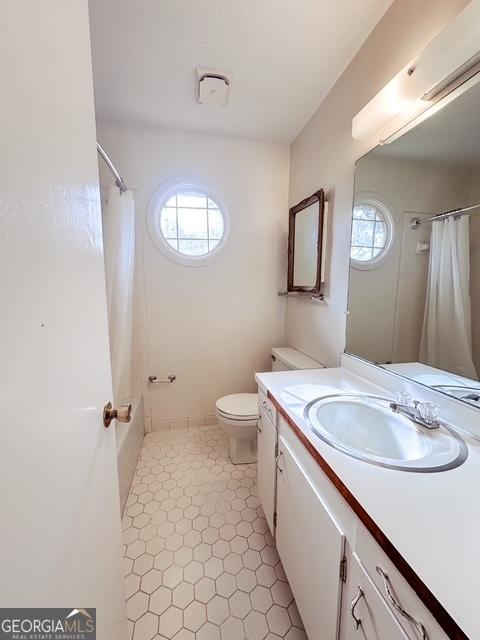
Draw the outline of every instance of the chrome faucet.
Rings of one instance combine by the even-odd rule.
[[[390,407],[394,412],[404,416],[416,423],[428,429],[435,429],[440,426],[439,417],[439,407],[431,402],[412,401],[408,394],[401,394],[403,402],[397,400],[390,402]]]

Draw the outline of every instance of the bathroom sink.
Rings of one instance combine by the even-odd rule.
[[[390,406],[391,399],[369,395],[335,394],[313,400],[305,406],[304,416],[309,426],[317,436],[336,449],[350,456],[369,463],[384,467],[406,471],[419,472],[437,472],[452,469],[463,464],[468,455],[468,449],[463,439],[449,427],[443,424],[434,429],[428,429],[393,411]]]

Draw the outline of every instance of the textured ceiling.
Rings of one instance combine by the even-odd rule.
[[[89,0],[97,115],[100,119],[214,133],[277,142],[291,142],[348,64],[393,0]],[[228,108],[199,105],[194,101],[194,70],[198,66],[233,72],[233,81]]]

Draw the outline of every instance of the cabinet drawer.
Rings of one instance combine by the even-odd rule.
[[[259,413],[263,412],[270,420],[275,427],[276,425],[277,415],[277,411],[274,405],[270,399],[262,392],[264,391],[259,390]]]
[[[387,605],[409,637],[416,640],[424,637],[430,640],[448,640],[448,637],[438,624],[433,616],[417,595],[363,525],[358,526],[355,550],[369,575],[384,599]],[[417,624],[410,621],[407,616],[413,617]],[[392,597],[398,605],[398,608],[393,604]],[[407,615],[401,613],[400,608],[404,611]],[[425,630],[425,636],[423,635],[422,626]]]
[[[408,636],[404,632],[360,562],[359,557],[354,554],[348,558],[347,583],[345,587],[342,609],[340,640],[408,640]]]

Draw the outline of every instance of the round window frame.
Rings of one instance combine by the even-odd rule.
[[[183,266],[192,267],[198,267],[208,265],[217,261],[224,252],[230,232],[230,217],[223,201],[214,191],[201,182],[189,180],[173,180],[158,187],[151,196],[147,209],[147,226],[150,237],[156,248],[168,259]],[[190,256],[179,252],[169,245],[161,230],[160,218],[162,209],[169,198],[182,191],[197,191],[216,203],[222,216],[224,224],[224,231],[217,247],[205,255],[199,256]]]
[[[387,238],[384,246],[377,256],[367,261],[358,261],[350,256],[350,264],[353,268],[364,271],[372,270],[381,266],[390,259],[390,252],[392,248],[395,236],[395,221],[391,205],[377,195],[378,194],[365,193],[360,193],[355,196],[352,211],[352,227],[350,237],[349,253],[351,251],[353,222],[353,211],[357,206],[364,205],[369,205],[374,207],[379,210],[381,214],[384,218],[386,223],[386,228]]]

